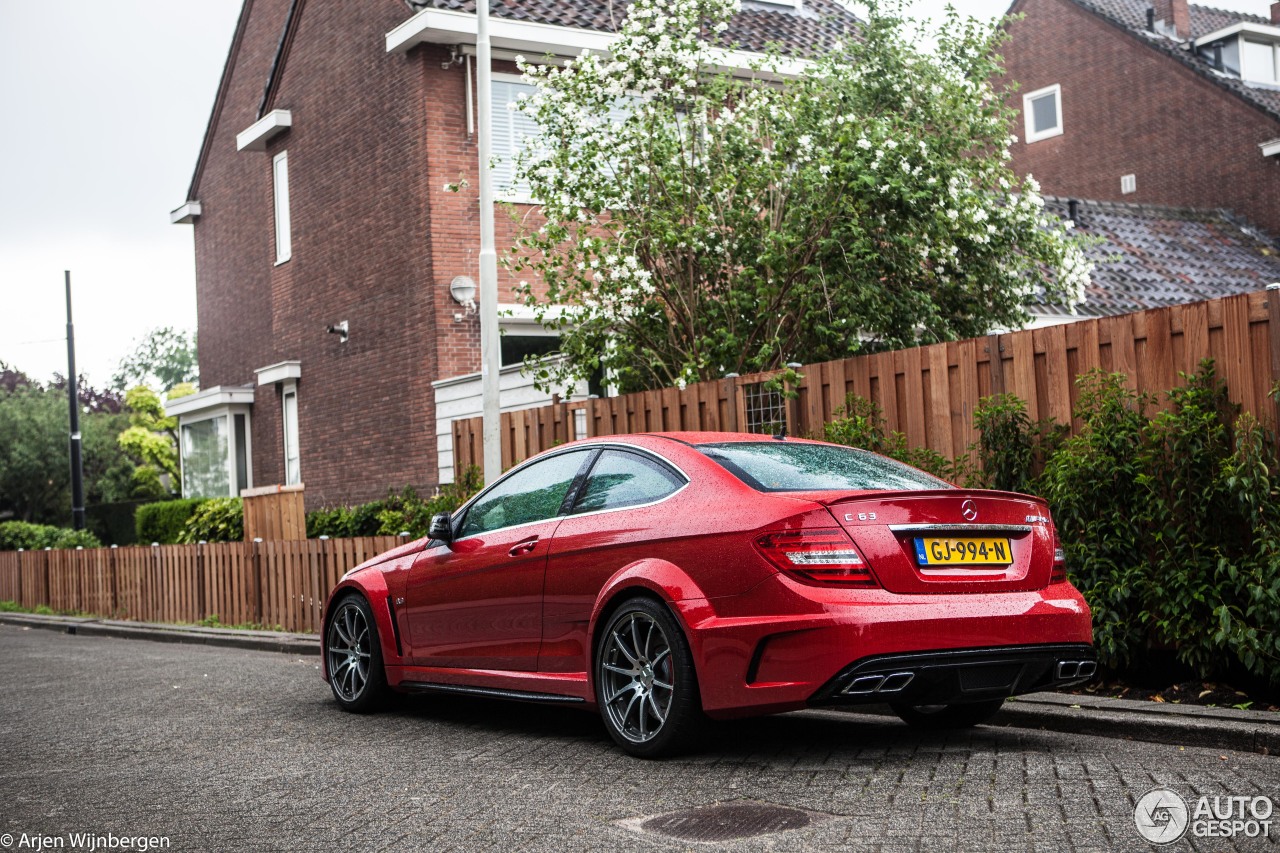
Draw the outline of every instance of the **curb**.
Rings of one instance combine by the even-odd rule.
[[[1049,692],[1022,695],[1009,699],[990,725],[1106,737],[1179,746],[1190,746],[1280,756],[1280,713],[1168,704]],[[320,655],[318,635],[132,622],[85,617],[53,616],[0,612],[0,624],[56,631],[67,634],[225,647],[290,654],[299,656]],[[811,710],[803,713],[893,715],[886,705],[866,705]]]
[[[22,627],[51,630],[67,634],[223,647],[301,655],[320,655],[319,636],[311,634],[297,634],[269,631],[216,628],[122,621],[90,617],[46,616],[17,613],[0,613],[0,623]]]
[[[1032,729],[1181,746],[1188,746],[1280,756],[1280,713],[1169,704],[1049,692],[1040,692],[1009,698],[988,726]],[[847,713],[896,717],[887,705],[854,705],[823,710]]]
[[[1034,693],[1008,700],[993,722],[997,725],[1093,735],[1181,746],[1192,746],[1269,755],[1280,755],[1280,713],[1178,705],[1057,693]]]

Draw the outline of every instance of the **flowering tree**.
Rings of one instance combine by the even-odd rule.
[[[507,266],[543,280],[545,295],[522,280],[520,295],[562,337],[563,365],[538,367],[541,385],[552,388],[604,366],[627,391],[849,356],[859,352],[983,334],[994,325],[1016,326],[1026,321],[1025,302],[1039,288],[1068,305],[1080,301],[1091,268],[1063,222],[1047,219],[1034,180],[1019,181],[1008,167],[1010,112],[989,82],[999,72],[996,28],[952,15],[938,31],[936,54],[913,48],[898,10],[872,7],[869,19],[847,43],[819,51],[801,76],[784,77],[780,56],[764,57],[745,73],[723,70],[724,50],[714,44],[737,9],[736,0],[635,0],[610,57],[585,54],[562,67],[521,63],[536,91],[516,105],[541,128],[516,159],[516,174],[541,204],[528,218]],[[578,306],[565,316],[548,310],[557,303]]]

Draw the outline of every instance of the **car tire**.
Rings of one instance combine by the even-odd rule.
[[[377,626],[370,605],[364,597],[356,593],[351,593],[340,599],[334,608],[326,629],[323,648],[330,687],[339,706],[348,712],[365,713],[381,708],[389,694]]]
[[[959,703],[944,705],[915,705],[895,704],[891,705],[892,710],[905,722],[912,727],[927,730],[947,730],[967,728],[988,722],[1002,707],[1004,698],[970,703]]]
[[[595,657],[595,692],[600,713],[612,738],[626,752],[636,757],[655,758],[673,755],[689,748],[705,723],[692,657],[687,640],[677,621],[664,605],[644,596],[628,599],[613,612],[597,641]]]

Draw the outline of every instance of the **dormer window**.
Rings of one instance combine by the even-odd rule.
[[[1267,86],[1280,86],[1280,25],[1246,22],[1237,23],[1197,38],[1192,43],[1197,55],[1219,72],[1238,77],[1246,82]]]

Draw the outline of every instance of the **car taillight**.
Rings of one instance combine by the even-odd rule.
[[[1062,583],[1067,581],[1065,553],[1056,529],[1053,534],[1053,560],[1050,580],[1050,584]]]
[[[754,543],[769,561],[785,572],[804,582],[844,586],[875,587],[876,583],[866,563],[847,534],[839,528],[820,528],[767,533],[757,538]]]

